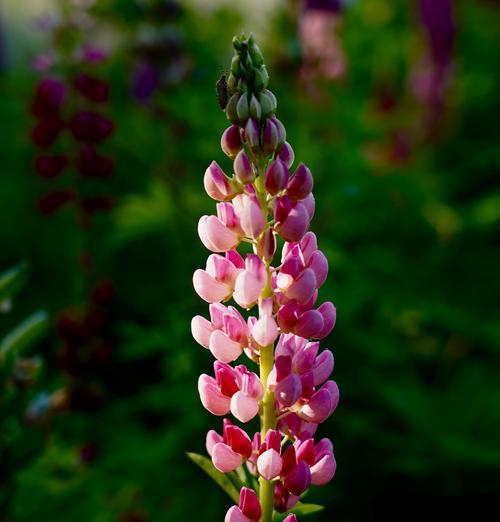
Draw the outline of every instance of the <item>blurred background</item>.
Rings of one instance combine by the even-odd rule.
[[[342,403],[319,433],[333,437],[338,471],[331,485],[311,491],[307,501],[325,503],[327,510],[312,521],[421,520],[435,514],[458,521],[471,506],[477,521],[479,506],[495,506],[500,487],[500,329],[499,318],[500,168],[499,79],[500,4],[492,0],[262,0],[258,1],[78,0],[2,0],[0,9],[0,521],[131,522],[199,520],[221,521],[231,501],[185,457],[185,450],[204,453],[204,436],[215,420],[200,406],[196,386],[197,376],[211,367],[211,356],[190,337],[190,317],[207,309],[191,288],[191,273],[205,262],[206,254],[195,232],[199,216],[214,207],[201,186],[204,170],[213,159],[231,169],[218,144],[227,122],[215,99],[214,84],[230,63],[232,34],[253,31],[265,53],[278,108],[298,160],[306,163],[315,175],[317,212],[312,225],[332,269],[321,295],[337,304],[338,326],[322,344],[334,351]]]

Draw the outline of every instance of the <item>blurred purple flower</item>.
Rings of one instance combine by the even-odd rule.
[[[137,64],[133,73],[132,82],[132,94],[140,103],[147,103],[153,94],[155,90],[159,87],[160,81],[159,71],[157,69],[152,63],[145,61],[139,61]]]

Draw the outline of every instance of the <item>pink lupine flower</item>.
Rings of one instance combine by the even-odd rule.
[[[291,413],[280,419],[278,424],[280,431],[293,440],[305,440],[314,436],[319,424],[308,422],[302,419],[295,413]]]
[[[282,512],[291,509],[296,505],[299,500],[299,496],[293,494],[288,490],[284,486],[283,482],[279,481],[276,484],[274,492],[274,506],[276,510]]]
[[[293,164],[295,156],[294,157],[294,152],[291,146],[288,142],[285,142],[280,148],[277,152],[277,158],[281,160],[288,168],[291,168],[292,164]]]
[[[252,336],[257,343],[261,346],[267,346],[273,343],[277,338],[279,334],[277,325],[272,315],[272,306],[273,304],[272,299],[265,299],[261,306],[261,316],[255,323],[252,328]]]
[[[200,297],[209,303],[224,301],[230,298],[233,292],[236,279],[239,271],[233,263],[226,257],[221,256],[217,254],[211,254],[207,260],[205,271],[201,269],[196,270],[193,276],[193,284],[196,291]]]
[[[285,195],[277,198],[276,202],[274,215],[276,220],[275,229],[280,236],[287,241],[295,242],[300,241],[308,229],[311,217],[307,207],[301,202],[292,200],[289,196]]]
[[[210,310],[211,322],[200,316],[194,316],[191,324],[193,336],[198,343],[209,349],[216,358],[221,361],[227,363],[234,361],[240,356],[244,347],[248,346],[250,331],[247,323],[235,307],[230,306],[228,307],[218,303],[214,303],[210,305]]]
[[[324,485],[332,479],[336,470],[336,463],[333,452],[333,446],[330,440],[326,438],[321,439],[317,444],[314,444],[314,440],[312,438],[302,441],[296,441],[294,445],[296,449],[297,460],[303,460],[309,465],[311,474],[311,484],[316,485]]]
[[[250,238],[255,239],[261,234],[265,226],[265,218],[259,202],[257,198],[254,194],[241,194],[234,197],[233,204],[238,217],[240,226],[246,236]]]
[[[241,235],[237,218],[230,204],[221,203],[217,205],[217,212],[218,216],[201,216],[198,226],[198,234],[205,247],[213,252],[226,252],[237,247],[240,241]]]
[[[237,304],[245,308],[249,308],[255,304],[267,283],[268,277],[265,266],[261,259],[256,254],[248,254],[245,259],[245,269],[240,272],[236,279],[233,297]]]
[[[207,435],[206,442],[207,451],[211,457],[214,465],[221,472],[226,473],[235,469],[242,465],[252,454],[252,443],[245,431],[231,423],[228,419],[224,419],[222,436],[213,430],[210,430]]]
[[[288,515],[283,521],[284,522],[298,522],[298,519],[296,515],[292,513],[293,514]]]
[[[316,309],[312,308],[316,299],[316,292],[307,304],[299,304],[296,300],[292,300],[283,305],[278,312],[278,321],[281,331],[286,333],[292,332],[301,337],[308,338],[322,339],[328,335],[334,327],[336,320],[336,310],[334,306],[331,302],[325,302]]]
[[[256,463],[257,469],[261,476],[262,476],[267,480],[273,480],[280,475],[283,463],[282,464],[281,451],[281,435],[276,430],[269,430],[266,435],[266,439],[261,446],[259,451],[260,453]]]
[[[259,522],[262,512],[258,498],[255,492],[251,489],[244,487],[240,491],[240,497],[239,506],[232,506],[228,511],[225,518],[225,522]]]
[[[206,409],[215,415],[221,416],[231,412],[240,422],[247,422],[257,415],[259,408],[258,402],[262,397],[264,392],[262,384],[256,374],[247,370],[243,364],[233,368],[228,364],[216,361],[214,365],[215,378],[202,373],[198,382],[198,387],[201,400]]]
[[[308,464],[304,461],[297,460],[295,448],[293,445],[288,445],[283,454],[283,464],[280,476],[284,479],[283,485],[285,489],[298,497],[308,488],[311,483],[311,473]]]

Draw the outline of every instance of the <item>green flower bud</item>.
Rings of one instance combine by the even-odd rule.
[[[255,73],[254,86],[256,91],[260,91],[265,89],[267,86],[269,81],[269,77],[265,64],[258,69],[255,69]]]
[[[252,60],[253,64],[256,68],[260,68],[264,64],[264,60],[263,55],[260,49],[257,44],[254,43],[249,49],[249,53]]]
[[[275,112],[277,108],[277,101],[275,95],[270,90],[266,89],[265,92],[266,95],[271,99],[272,107],[272,112]]]
[[[234,94],[237,90],[237,80],[235,76],[231,73],[228,78],[227,81],[227,88],[230,95]]]
[[[232,74],[236,77],[240,77],[242,73],[241,66],[241,60],[239,55],[235,55],[232,59],[231,66],[231,70]]]
[[[260,93],[258,96],[259,101],[261,106],[262,113],[262,117],[266,117],[272,114],[273,112],[273,107],[271,98],[265,93]]]
[[[254,118],[258,120],[260,120],[262,112],[260,103],[254,95],[252,95],[250,100],[249,109],[250,115]]]
[[[238,124],[240,121],[237,114],[237,106],[240,95],[238,94],[233,94],[229,100],[226,109],[226,114],[228,119],[233,123],[234,123]]]
[[[245,92],[239,99],[236,108],[236,112],[238,117],[240,121],[245,121],[248,119],[249,115],[249,109],[248,96]]]

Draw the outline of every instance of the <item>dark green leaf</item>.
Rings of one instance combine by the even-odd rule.
[[[201,455],[195,453],[187,452],[187,456],[208,475],[223,489],[237,505],[239,501],[239,491],[235,485],[234,478],[238,479],[236,475],[230,479],[226,474],[222,473],[216,469],[210,459]]]
[[[0,302],[11,298],[23,287],[26,282],[28,274],[28,267],[27,263],[20,263],[20,264],[0,274]]]

